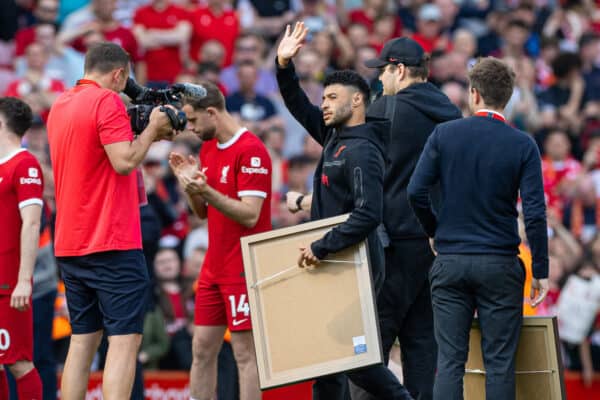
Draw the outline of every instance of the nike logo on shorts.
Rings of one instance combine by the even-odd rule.
[[[239,321],[234,319],[232,322],[232,324],[235,328],[235,326],[239,326],[240,325],[248,320],[248,318],[244,318],[246,319],[239,320]]]

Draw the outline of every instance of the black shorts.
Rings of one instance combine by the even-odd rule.
[[[142,334],[144,317],[149,298],[149,288],[150,282],[144,256],[142,250],[126,250],[124,251],[110,251],[91,254],[83,256],[63,257],[57,257],[57,261],[61,271],[65,286],[68,307],[73,334],[83,334],[95,332],[104,329],[107,335]]]

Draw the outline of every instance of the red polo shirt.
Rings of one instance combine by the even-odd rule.
[[[114,169],[104,148],[108,144],[133,141],[133,135],[125,106],[117,93],[100,87],[95,81],[81,80],[77,85],[58,97],[50,111],[47,127],[51,158],[54,175],[56,204],[55,249],[56,256],[80,256],[102,251],[141,249],[141,234],[138,192],[136,174],[120,175]]]

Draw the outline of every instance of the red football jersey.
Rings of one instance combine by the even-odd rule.
[[[56,256],[79,256],[104,251],[142,249],[137,175],[133,172],[128,175],[118,174],[114,169],[104,148],[108,144],[133,141],[133,134],[124,104],[117,93],[100,87],[96,82],[81,79],[77,85],[58,97],[51,109],[47,126],[51,157],[54,175],[56,200],[55,249]]]
[[[182,65],[179,46],[164,46],[146,50],[145,54],[143,58],[147,65],[147,79],[150,81],[164,81],[173,82],[182,69]],[[145,29],[172,29],[181,21],[189,21],[190,17],[189,13],[184,9],[174,5],[170,5],[162,11],[158,11],[150,5],[139,8],[136,12],[134,18],[134,24],[142,26]]]
[[[34,204],[42,206],[43,188],[43,178],[40,165],[33,155],[24,149],[20,149],[0,160],[0,219],[2,226],[0,230],[0,295],[11,294],[17,282],[20,262],[20,236],[22,224],[20,210],[25,207]]]
[[[214,39],[221,43],[225,50],[224,67],[230,65],[235,43],[240,31],[238,16],[234,10],[227,10],[218,16],[214,15],[208,7],[201,7],[194,11],[191,16],[193,25],[193,32],[190,50],[190,55],[193,60],[199,61],[199,52],[203,44],[209,40]]]
[[[267,150],[259,138],[242,127],[227,143],[219,144],[216,139],[204,142],[200,152],[201,168],[207,176],[207,182],[211,187],[230,198],[239,199],[246,196],[255,196],[265,198],[257,224],[252,228],[247,228],[227,217],[215,208],[209,205],[207,209],[209,246],[201,272],[201,278],[217,283],[239,283],[244,282],[240,237],[271,230],[271,222],[270,206],[271,196],[271,160]]]
[[[111,29],[102,31],[105,40],[109,42],[117,44],[121,47],[130,55],[131,59],[134,63],[142,59],[142,53],[137,41],[131,30],[123,26],[119,25]],[[71,43],[71,47],[83,53],[87,51],[82,36]]]

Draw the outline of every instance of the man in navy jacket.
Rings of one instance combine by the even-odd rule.
[[[536,290],[538,294],[532,304],[536,307],[544,298],[548,289],[548,253],[546,215],[540,157],[537,146],[530,136],[509,126],[501,113],[512,94],[515,75],[505,64],[495,58],[486,58],[479,61],[469,73],[470,87],[469,104],[474,116],[438,125],[428,140],[408,186],[408,197],[417,217],[429,237],[435,237],[435,245],[438,255],[430,272],[435,334],[438,345],[437,375],[434,387],[434,399],[454,400],[463,398],[464,367],[468,354],[469,332],[476,309],[482,333],[482,347],[486,370],[486,399],[510,400],[515,398],[515,357],[522,320],[523,290],[525,271],[517,257],[520,240],[517,229],[517,198],[521,197],[527,235],[532,251],[533,265],[532,300]],[[437,215],[432,211],[428,189],[437,183],[441,184],[442,202]]]

